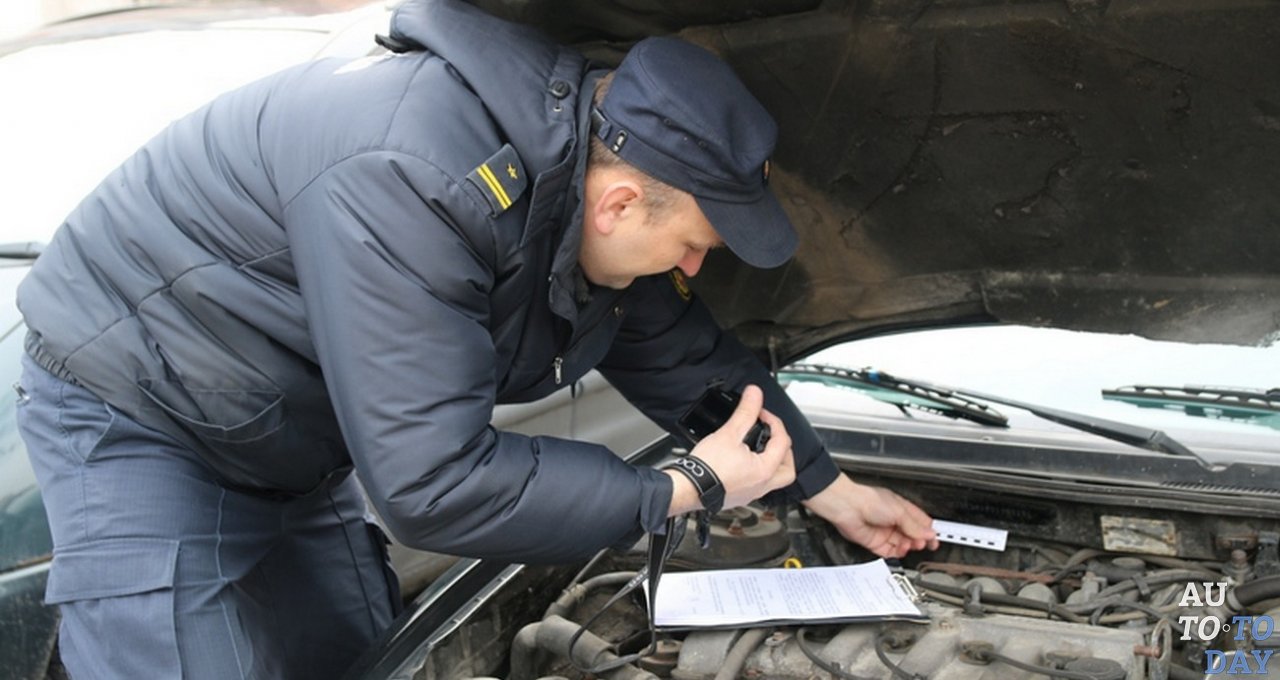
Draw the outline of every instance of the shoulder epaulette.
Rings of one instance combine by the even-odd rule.
[[[505,144],[500,150],[468,174],[465,178],[476,186],[489,203],[491,216],[497,216],[512,206],[526,190],[528,181],[518,154],[510,144]]]

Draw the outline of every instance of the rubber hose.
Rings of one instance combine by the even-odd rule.
[[[1280,576],[1268,576],[1244,583],[1234,588],[1232,594],[1237,602],[1244,607],[1266,600],[1280,597]]]
[[[637,572],[630,571],[607,573],[593,577],[581,583],[565,589],[555,602],[548,606],[543,617],[558,616],[568,618],[569,613],[584,600],[588,593],[597,588],[615,585],[621,585],[626,583],[636,576]]]
[[[713,680],[735,680],[746,662],[749,655],[769,634],[769,629],[763,628],[752,628],[743,633],[728,652],[721,668]]]

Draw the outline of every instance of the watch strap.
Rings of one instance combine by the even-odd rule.
[[[712,468],[695,455],[688,455],[677,459],[662,469],[675,469],[690,480],[694,485],[706,512],[713,514],[721,510],[724,498],[723,484]],[[715,507],[707,506],[710,501]]]

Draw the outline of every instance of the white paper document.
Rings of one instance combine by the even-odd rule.
[[[913,602],[908,590],[891,574],[883,559],[858,565],[793,569],[748,569],[664,573],[659,582],[654,619],[655,627],[668,629],[731,626],[768,623],[836,622],[857,620],[924,619],[924,615]]]
[[[938,536],[939,541],[982,548],[995,551],[1003,551],[1006,546],[1008,531],[982,526],[934,519],[932,526]]]

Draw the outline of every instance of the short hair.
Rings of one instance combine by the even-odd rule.
[[[595,134],[590,134],[587,164],[588,171],[595,168],[623,167],[637,174],[644,193],[643,203],[646,207],[649,221],[662,217],[675,203],[677,189],[628,163],[606,146]],[[597,82],[593,96],[593,104],[598,106],[602,101],[614,77],[612,70]]]

